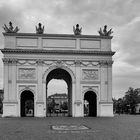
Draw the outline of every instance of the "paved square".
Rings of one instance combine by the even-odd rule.
[[[53,117],[37,118],[33,117],[11,118],[0,118],[0,140],[140,140],[140,115],[117,115],[117,116],[110,118],[112,117],[104,117],[100,118],[92,117],[79,118],[65,117]],[[83,130],[76,130],[78,129],[82,129],[86,127],[91,129]],[[54,130],[50,127],[54,126]]]

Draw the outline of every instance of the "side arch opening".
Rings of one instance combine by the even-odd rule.
[[[27,90],[26,90],[22,92],[20,98],[20,113],[21,117],[33,117],[34,115],[34,95],[31,91]]]
[[[84,95],[84,116],[95,117],[97,116],[97,96],[95,92],[91,91],[87,91]]]

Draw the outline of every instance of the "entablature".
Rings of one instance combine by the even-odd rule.
[[[47,59],[49,60],[45,59],[25,59],[9,58],[4,58],[2,59],[4,64],[23,65],[21,66],[28,65],[32,66],[35,65],[48,66],[55,65],[64,66],[62,65],[73,66],[88,67],[101,67],[112,66],[113,62],[112,60],[95,60],[97,61],[93,60],[94,61],[90,60],[64,60],[66,59],[61,60],[55,59],[51,60]]]

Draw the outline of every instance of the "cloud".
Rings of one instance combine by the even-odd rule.
[[[47,89],[48,89],[47,94],[47,96],[57,93],[66,93],[67,94],[68,93],[67,89],[67,85],[65,81],[63,80],[52,79],[48,84]]]
[[[108,25],[108,28],[113,28],[114,33],[113,34],[114,38],[112,40],[112,50],[117,52],[113,58],[114,59],[113,70],[113,96],[120,96],[130,85],[137,87],[139,82],[140,58],[140,46],[139,48],[140,40],[140,0],[105,0],[107,1],[99,0],[98,1],[92,0],[58,0],[24,0],[9,0],[8,1],[2,0],[0,2],[0,27],[2,27],[6,22],[7,26],[9,21],[12,21],[14,26],[18,26],[20,28],[20,32],[31,32],[35,33],[35,27],[40,21],[45,27],[45,33],[68,33],[73,34],[73,30],[72,27],[78,23],[79,23],[82,28],[82,34],[98,34],[98,30],[106,24]],[[0,41],[1,43],[0,48],[3,48],[3,44],[4,40],[2,34],[0,36]],[[0,62],[0,70],[3,66],[1,60]],[[0,28],[0,32],[4,32],[2,28]],[[3,79],[0,73],[0,81]],[[0,58],[3,56],[0,52]],[[3,84],[0,82],[0,87]]]

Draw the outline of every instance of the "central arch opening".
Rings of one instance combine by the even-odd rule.
[[[46,103],[46,116],[72,116],[72,79],[69,73],[65,70],[60,68],[55,68],[57,69],[52,70],[48,75],[46,79],[46,98],[47,96]]]
[[[84,114],[85,116],[89,116],[96,117],[97,115],[97,100],[96,93],[92,91],[87,91],[84,96]]]

